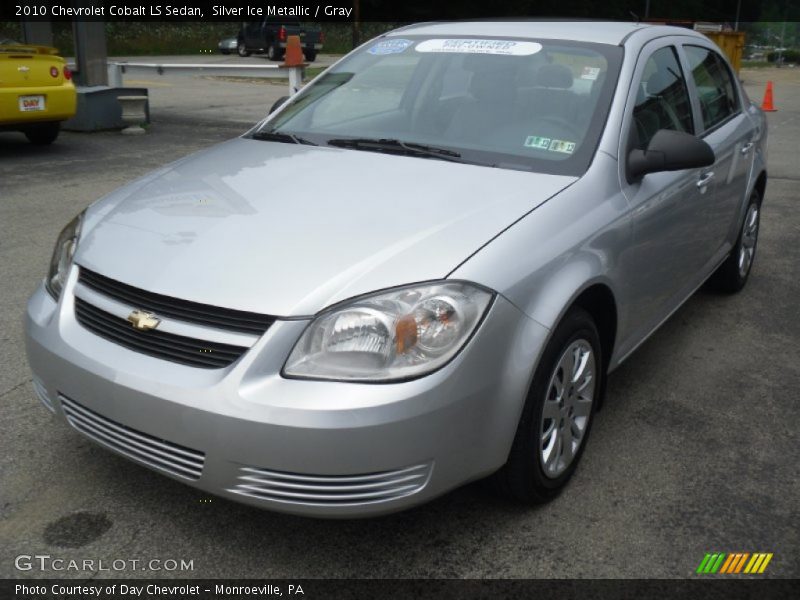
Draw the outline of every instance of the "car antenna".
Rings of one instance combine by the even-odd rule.
[[[640,17],[634,12],[633,11],[629,11],[629,14],[633,17],[637,24],[639,24],[641,21]]]

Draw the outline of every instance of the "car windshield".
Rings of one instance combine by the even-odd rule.
[[[603,129],[622,57],[621,47],[567,41],[406,36],[378,38],[333,67],[295,96],[284,107],[251,135],[258,139],[337,146],[359,150],[385,152],[547,173],[581,175],[590,163]]]

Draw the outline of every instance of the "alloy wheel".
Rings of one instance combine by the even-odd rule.
[[[758,234],[759,220],[759,207],[755,204],[751,204],[745,217],[741,236],[741,241],[738,262],[739,273],[740,277],[745,277],[751,267],[753,261]]]
[[[595,353],[590,343],[583,339],[578,339],[569,344],[556,365],[549,382],[542,412],[540,427],[540,459],[545,475],[550,478],[558,478],[569,466],[575,457],[588,429],[591,416],[597,382]]]

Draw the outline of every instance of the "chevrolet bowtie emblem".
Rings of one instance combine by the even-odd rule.
[[[127,320],[132,324],[135,329],[142,331],[146,331],[154,329],[160,324],[160,320],[154,314],[147,312],[138,310],[135,310],[128,316]]]

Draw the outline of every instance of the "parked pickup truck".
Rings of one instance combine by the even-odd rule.
[[[266,17],[258,21],[244,22],[237,37],[237,51],[240,56],[248,56],[252,53],[266,53],[269,59],[277,61],[282,59],[285,53],[288,36],[299,34],[305,58],[308,62],[313,62],[316,58],[318,52],[322,49],[323,39],[322,30],[306,28],[297,20],[278,19]]]

